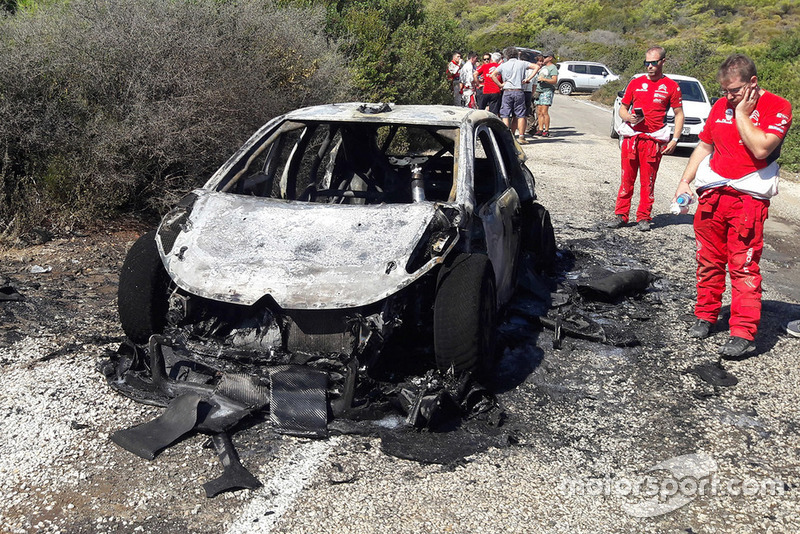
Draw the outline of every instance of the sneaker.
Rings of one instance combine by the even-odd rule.
[[[529,143],[523,136],[519,136],[517,139],[517,141],[520,145],[524,145]]]
[[[637,222],[637,227],[641,232],[646,232],[650,231],[651,227],[651,222],[648,220],[641,220]]]
[[[550,137],[550,135],[549,131],[545,130],[543,130],[541,134],[542,137]]]
[[[606,223],[606,227],[610,228],[614,228],[614,229],[623,227],[628,222],[620,215],[615,215],[613,219],[612,219]]]
[[[543,132],[542,130],[536,130],[533,135],[538,136],[542,136]]]
[[[710,330],[712,323],[708,321],[700,319],[697,319],[688,332],[689,337],[699,339],[704,339],[709,336]]]
[[[785,328],[788,334],[794,337],[800,337],[800,320],[795,320],[788,323]]]
[[[736,336],[730,336],[728,340],[722,345],[718,351],[718,353],[724,356],[735,358],[740,357],[747,353],[751,352],[755,350],[755,345],[752,341]]]

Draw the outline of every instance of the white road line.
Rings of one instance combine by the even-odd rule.
[[[302,491],[338,442],[338,437],[325,440],[313,441],[298,447],[277,466],[275,474],[264,486],[254,493],[253,499],[229,528],[226,534],[269,533],[287,510],[291,507]]]
[[[613,110],[608,109],[608,108],[588,101],[582,100],[579,101],[583,103],[585,103],[584,104],[609,113],[613,113]]]

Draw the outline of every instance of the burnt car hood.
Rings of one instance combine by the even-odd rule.
[[[190,215],[167,252],[161,239],[158,244],[164,264],[172,280],[185,291],[218,301],[250,305],[269,294],[283,309],[329,309],[359,307],[376,302],[396,292],[421,276],[442,259],[434,258],[413,273],[406,272],[406,264],[438,208],[433,203],[362,205],[332,205],[278,200],[199,190]]]

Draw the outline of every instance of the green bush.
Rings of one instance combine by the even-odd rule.
[[[284,7],[257,0],[222,3],[216,0],[165,2],[158,0],[72,0],[67,3],[42,3],[31,9],[22,7],[12,16],[0,17],[0,237],[38,225],[81,225],[122,212],[161,212],[190,188],[201,184],[256,128],[274,116],[300,106],[352,98],[351,78],[342,57],[324,33],[325,10],[316,8]]]
[[[448,103],[451,98],[444,73],[446,64],[454,50],[463,50],[464,34],[450,15],[436,11],[426,11],[421,0],[346,0],[329,6],[328,23],[330,32],[342,40],[342,51],[349,59],[355,87],[363,100],[405,103]]]

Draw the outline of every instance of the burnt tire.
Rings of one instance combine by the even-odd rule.
[[[156,231],[151,231],[141,236],[129,250],[120,272],[117,303],[120,320],[123,330],[130,340],[138,344],[146,343],[151,335],[163,332],[166,322],[170,280],[164,267],[155,241]]]
[[[455,371],[472,370],[477,368],[488,369],[493,362],[494,354],[496,319],[496,291],[493,269],[487,256],[480,254],[459,254],[444,266],[439,278],[434,307],[434,349],[437,368],[444,371],[452,367]]]
[[[523,228],[522,237],[524,249],[532,254],[534,272],[550,274],[555,273],[557,250],[553,226],[548,210],[536,202],[523,203],[522,210]]]

